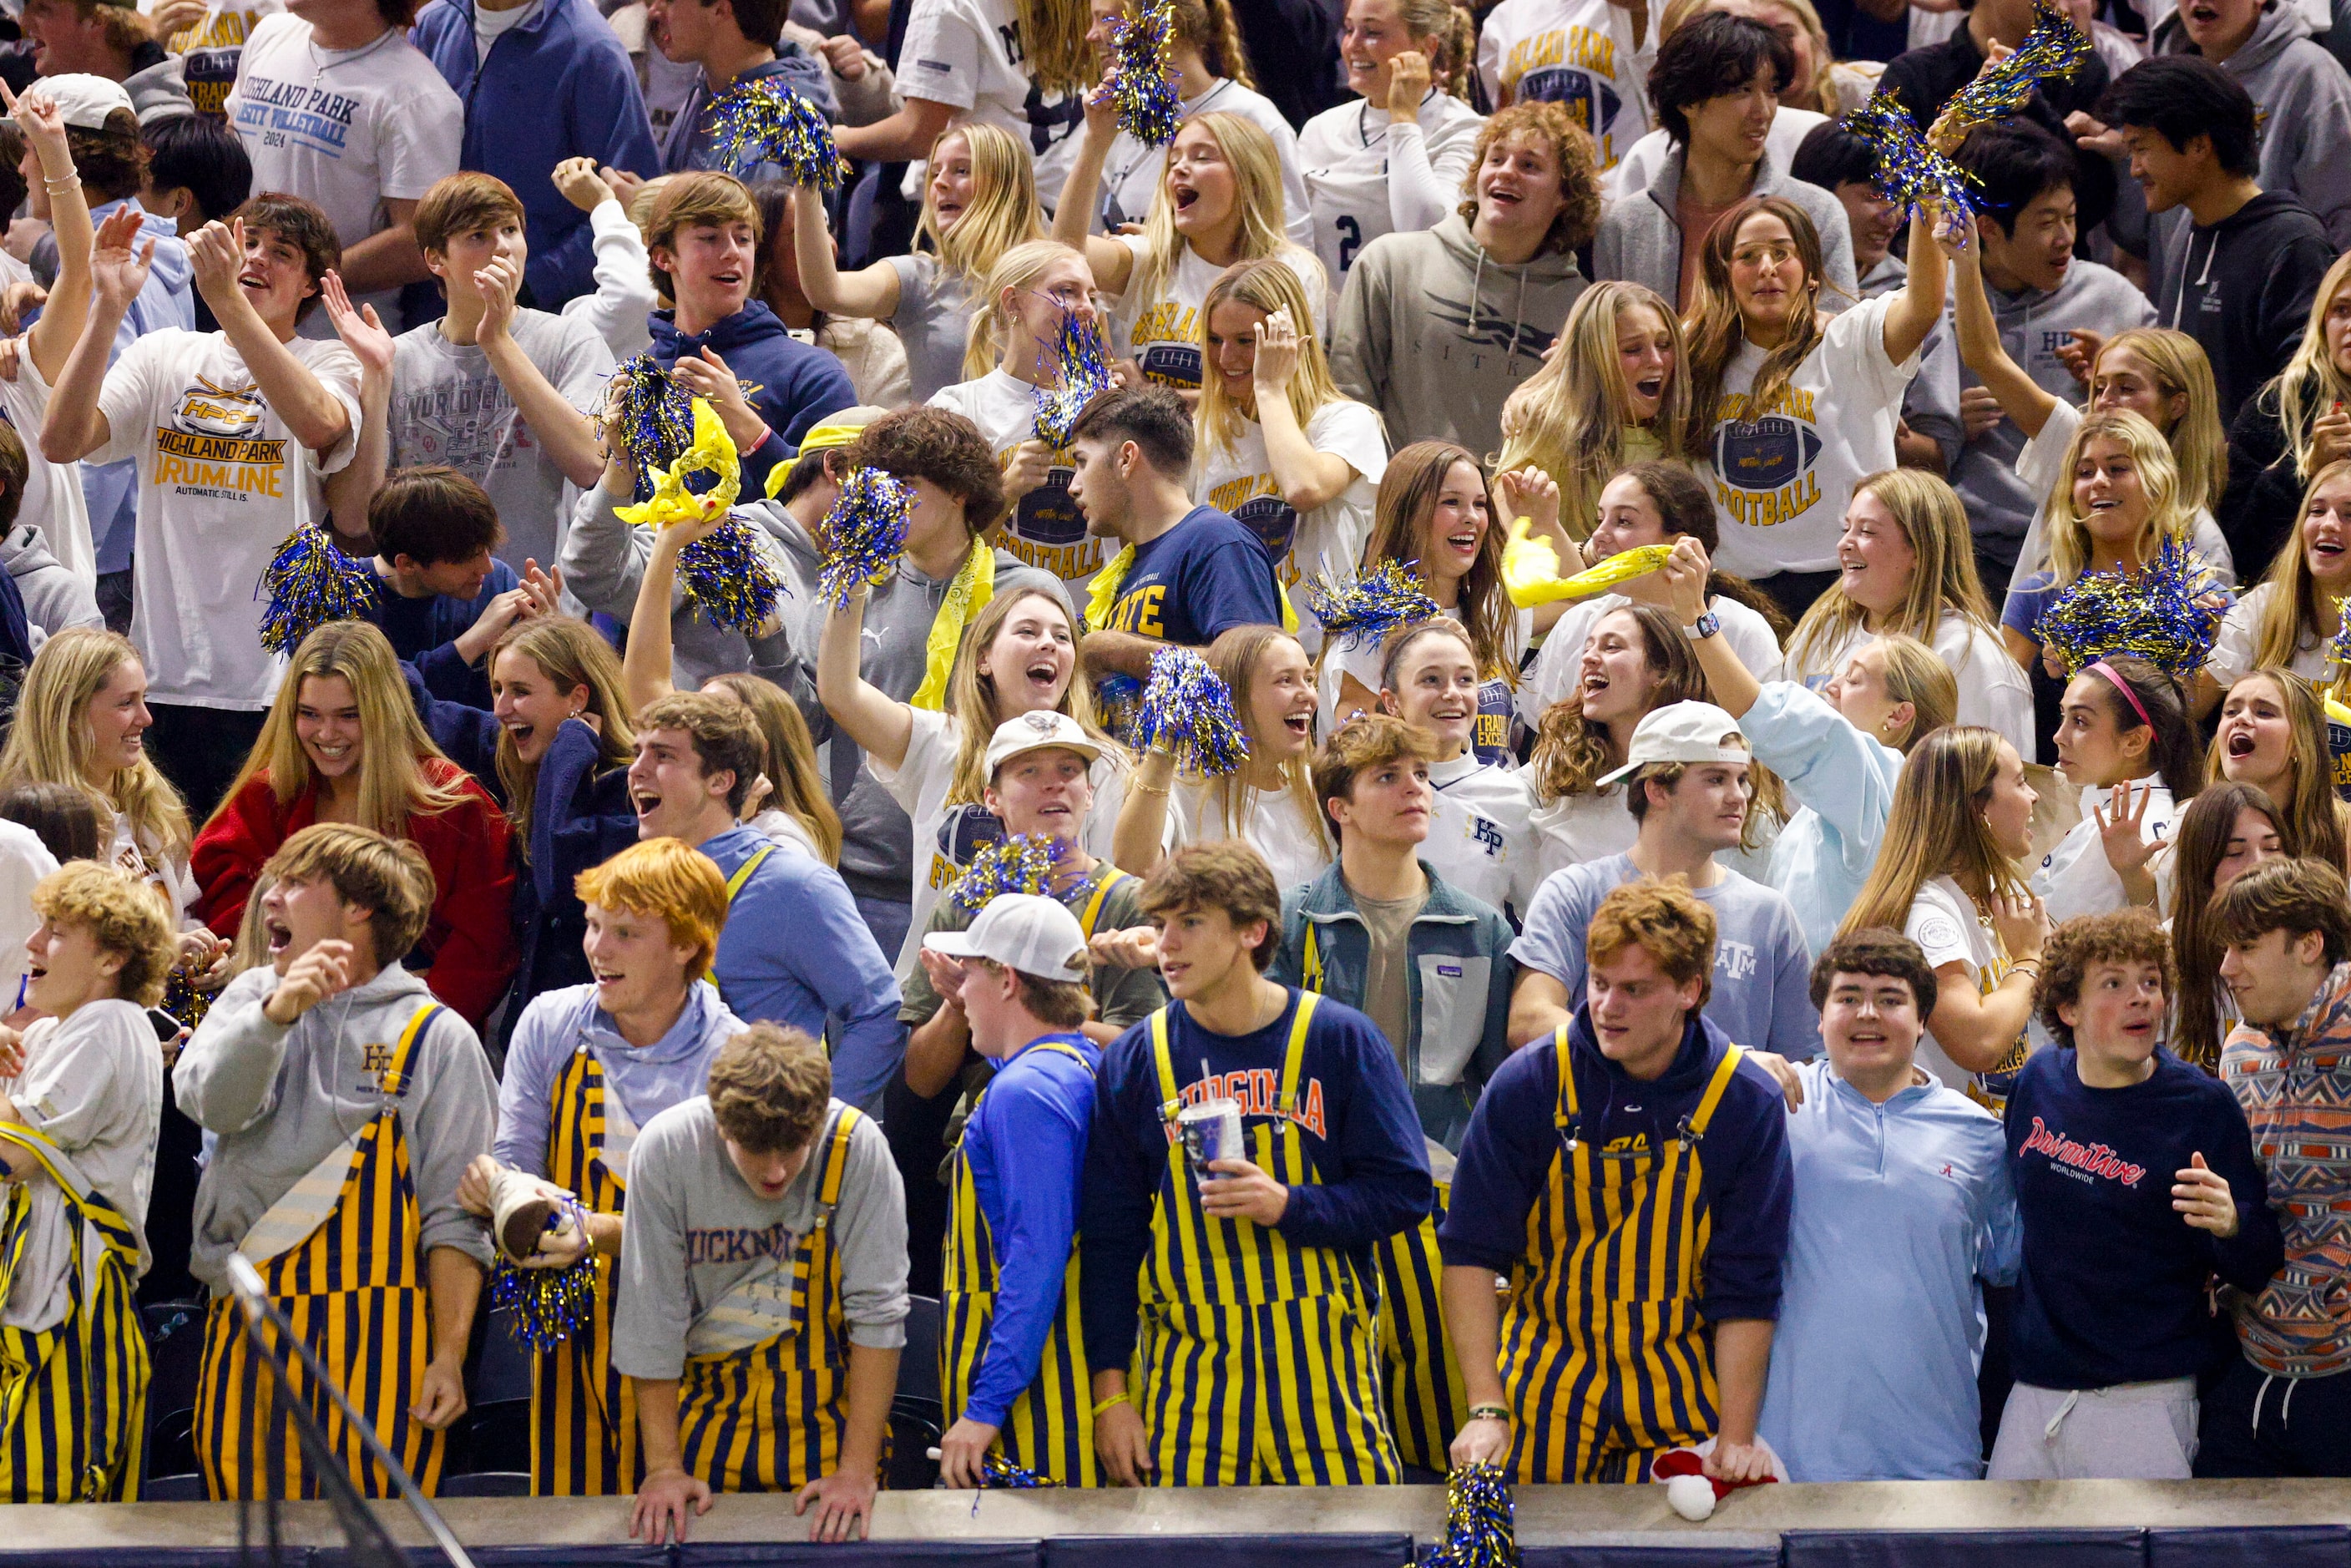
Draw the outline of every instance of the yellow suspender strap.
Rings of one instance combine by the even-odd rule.
[[[1558,1026],[1554,1038],[1560,1083],[1557,1124],[1564,1126],[1572,1124],[1579,1109],[1573,1076],[1570,1045],[1571,1022]]]
[[[1128,879],[1130,875],[1113,867],[1105,867],[1105,873],[1079,917],[1083,934],[1089,940],[1095,935],[1096,925],[1109,892],[1121,882]]]
[[[1034,1042],[1021,1053],[1025,1055],[1029,1051],[1051,1051],[1066,1055],[1075,1061],[1089,1072],[1090,1077],[1093,1074],[1093,1068],[1087,1061],[1083,1053],[1066,1041],[1048,1039]]]
[[[1689,1119],[1688,1131],[1694,1136],[1703,1136],[1709,1122],[1735,1073],[1736,1068],[1744,1052],[1743,1048],[1732,1043],[1727,1048],[1723,1061],[1718,1066],[1698,1107]]]
[[[1303,1052],[1311,1019],[1320,999],[1316,993],[1302,991],[1299,993],[1297,1009],[1289,1040],[1282,1076],[1280,1107],[1284,1115],[1288,1116],[1294,1111],[1302,1064]]]
[[[101,1198],[70,1159],[42,1133],[23,1123],[0,1122],[0,1142],[31,1156],[52,1179],[72,1209],[97,1227],[109,1250],[135,1270],[138,1253],[134,1230],[128,1219]]]
[[[1150,1022],[1155,1061],[1162,1094],[1162,1107],[1171,1114],[1178,1098],[1178,1090],[1174,1074],[1169,1043],[1168,1017],[1170,1003],[1151,1015]]]
[[[1325,977],[1319,950],[1319,928],[1311,916],[1304,918],[1304,939],[1301,967],[1300,987],[1303,992],[1320,994],[1323,989]]]
[[[773,852],[775,847],[771,842],[756,851],[729,878],[726,884],[727,900],[730,907],[744,885],[769,854]]]
[[[410,1067],[417,1044],[434,1016],[445,1009],[438,1003],[428,1002],[413,1017],[397,1041],[392,1063],[380,1083],[381,1092],[388,1100],[399,1093],[410,1075]]]
[[[819,1201],[829,1209],[838,1204],[854,1124],[862,1113],[853,1109],[844,1108],[836,1125],[819,1195]]]

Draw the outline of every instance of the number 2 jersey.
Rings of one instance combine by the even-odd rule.
[[[1468,103],[1433,90],[1425,97],[1414,128],[1394,135],[1386,109],[1357,98],[1311,118],[1299,134],[1299,157],[1310,200],[1316,253],[1335,289],[1365,245],[1384,235],[1425,228],[1453,210],[1485,120]]]

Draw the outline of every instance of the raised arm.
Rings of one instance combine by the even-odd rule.
[[[900,298],[900,282],[896,268],[885,261],[846,275],[838,270],[833,242],[820,199],[806,188],[795,188],[789,201],[802,293],[818,310],[830,314],[886,320],[894,315]]]
[[[957,112],[954,105],[909,96],[896,113],[870,126],[835,126],[835,142],[842,156],[864,162],[905,162],[924,158],[937,137]]]
[[[1174,756],[1165,749],[1154,749],[1140,758],[1134,776],[1129,779],[1113,830],[1113,861],[1120,869],[1136,876],[1149,875],[1163,859],[1166,816],[1176,771]]]
[[[870,591],[862,585],[852,593],[845,608],[829,607],[820,638],[816,672],[818,697],[828,714],[859,747],[893,770],[902,766],[914,731],[911,707],[890,698],[861,675],[863,614]]]
[[[315,453],[327,454],[350,433],[350,414],[264,320],[237,282],[246,250],[242,219],[233,219],[227,224],[210,222],[188,241],[196,286],[228,340],[238,352],[267,406],[282,420],[299,444]]]
[[[594,486],[604,466],[594,421],[571,404],[513,339],[511,332],[523,271],[504,256],[495,256],[473,279],[485,302],[485,312],[477,332],[477,343],[532,434],[541,443],[571,484],[584,489]]]
[[[1745,716],[1761,695],[1761,684],[1740,657],[1728,638],[1719,632],[1712,636],[1687,642],[1705,674],[1716,703],[1735,718]],[[1695,538],[1685,535],[1677,544],[1660,573],[1666,584],[1672,612],[1684,627],[1693,626],[1707,611],[1706,587],[1710,566],[1703,546]]]
[[[1945,215],[1939,206],[1926,204],[1913,210],[1909,237],[1909,269],[1905,287],[1888,307],[1883,323],[1883,345],[1889,360],[1899,366],[1918,350],[1941,318],[1946,290],[1945,254],[1935,241],[1937,235],[1966,221],[1965,213]]]
[[[72,463],[109,444],[111,426],[99,403],[112,347],[121,320],[146,283],[156,241],[150,237],[138,249],[136,214],[118,229],[111,217],[94,245],[90,259],[93,296],[86,319],[55,382],[42,425],[39,443],[43,456],[52,464]]]
[[[85,320],[93,291],[90,266],[94,239],[89,212],[68,141],[60,111],[45,91],[29,91],[21,99],[0,81],[0,101],[6,105],[38,160],[50,206],[51,225],[57,246],[58,272],[40,317],[27,333],[27,346],[42,379],[54,386]],[[127,246],[138,232],[141,216],[128,204],[109,217],[123,219],[119,243]]]
[[[632,713],[673,691],[673,595],[676,580],[679,553],[687,544],[707,536],[726,518],[723,513],[703,519],[683,522],[657,530],[641,579],[631,617],[622,667],[624,696]]]
[[[1285,310],[1276,310],[1257,328],[1253,376],[1257,409],[1271,472],[1285,501],[1299,514],[1315,510],[1340,497],[1353,480],[1356,470],[1343,456],[1317,450],[1297,418],[1289,399],[1289,386],[1299,359],[1299,330]]]
[[[333,528],[346,549],[371,551],[371,528],[367,513],[373,496],[382,484],[390,464],[390,420],[393,341],[371,304],[354,309],[340,276],[330,270],[320,282],[322,304],[338,336],[360,364],[361,425],[351,462],[326,481]]]
[[[1102,178],[1108,152],[1117,133],[1114,106],[1105,103],[1098,106],[1089,101],[1078,152],[1056,207],[1052,238],[1083,253],[1100,287],[1110,296],[1123,295],[1131,279],[1134,252],[1115,239],[1091,234],[1092,216],[1100,205]]]
[[[1933,249],[1949,257],[1957,339],[1962,361],[2028,440],[2039,434],[2059,401],[2036,384],[2005,351],[1984,286],[1973,223],[1963,214],[1938,234]]]

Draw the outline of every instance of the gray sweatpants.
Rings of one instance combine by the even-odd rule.
[[[2043,1388],[2020,1382],[2011,1386],[1989,1467],[1988,1479],[1995,1480],[2094,1479],[2189,1479],[2196,1449],[2199,1409],[2193,1377],[2077,1391]]]

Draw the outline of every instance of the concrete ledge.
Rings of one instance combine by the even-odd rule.
[[[1659,1486],[1531,1487],[1517,1491],[1518,1536],[1521,1545],[1775,1545],[1783,1531],[2045,1531],[2097,1529],[2272,1529],[2351,1521],[2351,1481],[2249,1481],[2016,1483],[1962,1482],[1766,1486],[1732,1496],[1702,1525],[1674,1516]],[[1261,1489],[992,1492],[973,1493],[883,1493],[875,1510],[875,1540],[1032,1540],[1053,1536],[1193,1536],[1259,1533],[1402,1533],[1430,1541],[1441,1535],[1446,1498],[1440,1487],[1325,1490]],[[131,1551],[165,1547],[235,1547],[239,1537],[236,1504],[138,1504],[16,1507],[8,1510],[0,1561],[11,1551]],[[438,1506],[468,1546],[623,1545],[632,1505],[627,1499],[507,1500],[450,1499]],[[747,1542],[804,1540],[807,1528],[785,1496],[723,1496],[695,1526],[695,1541]],[[288,1544],[334,1544],[341,1540],[327,1504],[293,1504],[285,1515]],[[425,1540],[399,1504],[376,1505],[398,1540],[422,1545]]]

